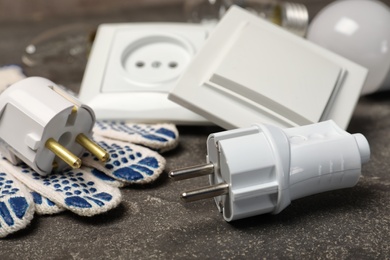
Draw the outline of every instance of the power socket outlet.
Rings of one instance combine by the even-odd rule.
[[[91,107],[95,112],[97,119],[118,120],[152,123],[164,121],[180,124],[205,124],[208,120],[168,100],[167,95],[173,88],[193,57],[204,44],[211,30],[211,26],[176,23],[138,23],[130,24],[104,24],[99,26],[82,82],[79,96],[80,100]]]

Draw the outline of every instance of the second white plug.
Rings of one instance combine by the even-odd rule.
[[[68,167],[78,168],[82,165],[79,157],[86,149],[104,161],[108,159],[108,153],[91,141],[92,129],[95,122],[95,116],[91,108],[82,104],[75,98],[47,79],[38,77],[32,77],[20,81],[12,85],[0,95],[0,137],[1,143],[0,148],[3,155],[13,163],[17,163],[20,159],[42,175],[47,175],[54,169],[59,171]]]
[[[266,213],[278,213],[288,206],[292,200],[322,192],[354,186],[358,181],[361,171],[361,165],[369,160],[370,154],[369,144],[364,136],[360,134],[350,134],[340,128],[332,120],[309,125],[287,129],[282,129],[274,126],[258,124],[245,128],[216,133],[209,136],[207,143],[208,152],[207,157],[207,164],[174,171],[169,176],[176,180],[185,179],[209,174],[210,186],[182,193],[182,198],[186,201],[191,201],[214,197],[218,208],[223,214],[225,220],[230,221]]]

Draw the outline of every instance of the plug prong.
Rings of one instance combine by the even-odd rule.
[[[214,171],[214,165],[210,163],[208,164],[204,164],[190,167],[184,168],[178,170],[172,171],[169,173],[169,177],[176,181],[176,180],[180,180],[192,178],[201,176],[205,175],[209,175],[213,173]]]
[[[50,138],[45,142],[45,147],[51,151],[57,156],[70,166],[75,169],[76,168],[80,168],[81,166],[81,160],[75,155],[67,149],[52,138]]]
[[[205,199],[211,198],[227,194],[229,191],[229,184],[225,183],[221,183],[219,184],[205,187],[185,192],[181,194],[181,198],[186,202],[190,202]]]
[[[108,161],[110,157],[108,152],[91,140],[86,136],[82,133],[80,133],[76,138],[76,142],[78,143],[90,152],[95,156],[102,162],[104,162]]]

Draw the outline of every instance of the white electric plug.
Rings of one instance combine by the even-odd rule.
[[[364,136],[360,134],[350,134],[340,128],[332,121],[327,121],[295,128],[283,129],[271,125],[256,124],[251,127],[227,131],[210,135],[207,142],[207,164],[170,172],[170,177],[176,180],[186,179],[203,175],[210,175],[210,182],[211,186],[182,193],[182,198],[186,201],[191,201],[214,197],[218,208],[223,214],[225,220],[230,221],[266,213],[277,214],[290,204],[291,200],[322,192],[354,186],[357,182],[361,173],[361,165],[369,160],[370,154],[369,144]]]
[[[90,139],[95,119],[92,109],[82,104],[75,98],[67,93],[52,82],[44,78],[32,77],[20,81],[10,86],[0,96],[0,145],[1,153],[10,161],[15,164],[22,160],[41,175],[47,175],[53,170],[62,170],[68,167],[77,168],[81,167],[81,161],[78,157],[87,149],[102,161],[106,161],[109,157],[108,153]]]

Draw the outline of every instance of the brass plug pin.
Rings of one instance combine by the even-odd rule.
[[[50,138],[45,142],[45,147],[51,151],[57,156],[70,166],[75,169],[76,168],[80,168],[81,166],[81,160],[71,152],[52,138]]]
[[[82,146],[90,152],[95,156],[102,162],[104,162],[108,161],[110,157],[108,152],[91,140],[86,136],[84,134],[80,133],[76,138],[76,142]]]

